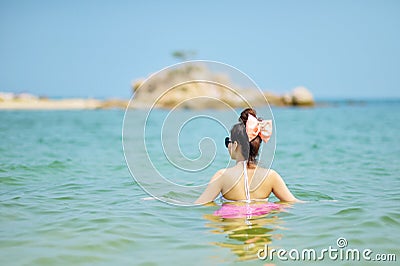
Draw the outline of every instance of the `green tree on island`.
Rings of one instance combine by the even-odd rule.
[[[173,57],[181,61],[186,61],[192,59],[195,55],[196,57],[197,52],[192,50],[177,50],[172,53],[172,55]]]

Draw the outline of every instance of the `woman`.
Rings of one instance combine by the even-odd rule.
[[[203,194],[194,203],[203,204],[213,201],[221,192],[225,199],[233,201],[241,201],[264,200],[268,198],[271,192],[282,201],[289,202],[300,201],[294,197],[287,187],[279,174],[275,171],[271,169],[267,169],[257,166],[257,158],[260,145],[262,140],[267,143],[272,131],[272,121],[257,121],[256,110],[247,107],[241,114],[238,124],[234,125],[231,131],[231,138],[226,138],[225,143],[232,159],[236,160],[236,165],[230,168],[219,170],[212,178]]]

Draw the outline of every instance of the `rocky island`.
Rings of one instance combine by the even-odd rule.
[[[296,87],[290,92],[281,95],[251,87],[238,86],[232,82],[229,75],[213,72],[201,65],[192,66],[190,65],[183,68],[173,69],[151,76],[147,79],[143,79],[133,82],[132,87],[133,96],[131,101],[124,99],[106,99],[108,100],[74,98],[70,99],[50,99],[46,97],[40,97],[26,93],[15,94],[15,93],[0,93],[0,110],[65,110],[126,108],[129,103],[129,108],[140,109],[153,107],[167,109],[175,108],[196,109],[210,109],[241,108],[249,106],[257,107],[266,105],[266,101],[273,106],[312,106],[315,104],[313,96],[307,88],[303,87]]]
[[[235,79],[226,74],[208,70],[210,69],[200,63],[192,65],[183,65],[180,67],[164,70],[153,75],[146,79],[138,80],[132,84],[133,94],[134,96],[129,106],[132,108],[148,108],[152,107],[169,109],[174,108],[201,109],[214,108],[214,109],[255,107],[264,106],[268,103],[275,106],[314,106],[314,98],[310,91],[304,87],[296,87],[291,92],[280,95],[258,89],[248,78],[244,77],[243,85],[236,84],[231,80]]]

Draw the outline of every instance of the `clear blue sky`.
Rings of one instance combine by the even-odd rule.
[[[26,92],[53,97],[130,97],[131,81],[149,74],[178,61],[170,55],[176,50],[195,50],[198,54],[192,59],[203,59],[219,61],[235,66],[253,78],[261,88],[281,93],[300,85],[306,86],[319,98],[343,98],[400,97],[400,1],[235,1],[148,1],[42,1],[0,0],[0,91]]]

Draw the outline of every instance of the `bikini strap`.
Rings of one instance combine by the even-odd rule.
[[[250,202],[251,198],[250,200],[250,191],[248,178],[247,169],[247,161],[242,162],[244,163],[244,184],[246,197],[246,201],[249,202]]]

